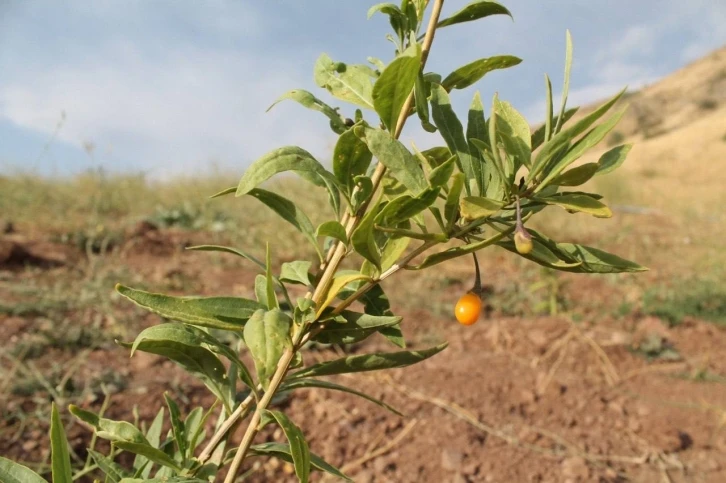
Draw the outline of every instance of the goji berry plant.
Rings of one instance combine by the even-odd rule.
[[[168,320],[142,331],[133,343],[120,343],[132,352],[142,351],[167,357],[201,380],[217,400],[211,407],[197,408],[184,417],[173,399],[165,397],[171,431],[163,435],[164,407],[146,432],[127,422],[113,421],[72,405],[70,412],[93,429],[95,436],[111,441],[111,453],[89,452],[96,467],[106,475],[106,481],[215,481],[220,474],[232,483],[249,457],[264,455],[292,462],[299,481],[306,482],[314,469],[348,479],[344,474],[311,452],[301,431],[285,413],[273,408],[276,394],[312,387],[349,392],[396,412],[384,402],[320,377],[348,373],[398,368],[418,363],[442,351],[446,344],[420,350],[405,350],[400,318],[392,313],[381,283],[402,270],[421,270],[474,253],[475,283],[454,308],[457,320],[467,325],[477,322],[481,307],[481,286],[475,252],[494,245],[551,269],[584,274],[644,271],[642,266],[592,247],[552,240],[545,234],[523,226],[531,217],[551,206],[599,217],[612,216],[599,195],[570,189],[617,168],[624,160],[631,146],[616,146],[594,161],[567,169],[607,135],[622,116],[622,110],[596,126],[624,92],[568,125],[578,108],[566,109],[572,48],[568,33],[564,91],[558,113],[553,110],[551,82],[546,78],[546,122],[536,130],[508,103],[494,94],[487,117],[479,92],[474,94],[464,125],[452,108],[450,93],[470,87],[490,71],[517,65],[521,60],[509,54],[476,59],[445,76],[427,70],[427,59],[437,30],[495,15],[511,15],[507,8],[493,1],[474,1],[445,19],[441,15],[443,0],[402,0],[400,7],[390,3],[374,5],[368,13],[388,16],[395,56],[388,62],[368,57],[369,64],[346,64],[322,54],[314,65],[314,79],[318,86],[351,108],[334,108],[305,90],[292,90],[281,96],[323,113],[338,137],[332,156],[332,172],[300,146],[286,146],[268,153],[249,167],[237,185],[215,195],[253,196],[292,225],[315,247],[318,259],[283,263],[278,274],[273,271],[273,245],[248,251],[218,246],[196,246],[193,250],[225,252],[248,260],[261,271],[254,282],[255,301],[237,297],[176,297],[117,286],[119,294]],[[259,185],[284,171],[292,171],[312,187],[327,191],[332,218],[316,227],[294,202]],[[300,350],[309,342],[343,345],[358,343],[377,332],[404,350],[349,356],[308,366]],[[53,481],[72,482],[68,451],[57,411],[53,406],[51,428]],[[444,141],[440,146],[421,151],[397,141],[406,123],[412,119]],[[25,467],[0,458],[0,481],[44,481]],[[255,442],[258,432],[267,425],[279,425],[287,442]],[[123,467],[114,460],[121,451],[136,454],[133,467]],[[287,291],[292,283],[307,287],[307,296],[292,300]],[[349,256],[359,260],[359,270],[341,270],[341,262]],[[255,370],[248,368],[240,357],[240,350],[249,351]],[[222,343],[221,332],[231,334],[236,344]],[[204,427],[216,419],[214,433],[206,434]],[[360,311],[350,308],[357,301]]]

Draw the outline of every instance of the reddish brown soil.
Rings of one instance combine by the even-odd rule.
[[[446,351],[416,366],[389,372],[337,377],[337,381],[380,398],[405,413],[404,419],[350,395],[314,389],[299,390],[281,405],[305,432],[313,452],[346,471],[357,482],[612,482],[621,481],[726,482],[726,383],[696,375],[726,375],[726,330],[696,319],[671,329],[657,319],[633,314],[618,319],[604,315],[590,315],[576,325],[566,317],[504,317],[495,312],[470,328],[419,310],[406,308],[404,328],[414,349],[449,340]],[[116,385],[107,416],[133,421],[132,406],[137,405],[142,420],[149,421],[158,410],[162,391],[169,391],[186,409],[211,402],[205,389],[166,360],[141,353],[129,360],[127,351],[111,344],[117,319],[141,313],[119,302],[116,314],[97,314],[91,309],[65,315],[83,326],[92,326],[109,336],[87,350],[84,361],[72,375],[72,383],[85,389],[59,402],[98,409],[102,397],[83,384],[110,369],[129,383]],[[179,248],[195,240],[185,233],[164,234],[151,230],[130,234],[127,241],[109,261],[129,267],[133,284],[142,281],[152,287],[177,276],[193,281],[197,293],[249,295],[254,273],[223,264],[210,264],[205,255],[184,253]],[[18,379],[9,358],[2,358],[2,390],[0,397],[0,455],[31,463],[47,461],[46,422],[49,394],[42,391],[25,396],[8,391]],[[22,284],[73,276],[88,263],[81,253],[68,253],[65,246],[23,244],[20,238],[6,239],[0,264],[5,285],[0,285],[0,302],[19,302],[17,293],[6,284]],[[48,327],[46,319],[32,312],[0,314],[0,348],[5,352]],[[50,346],[31,361],[43,375],[65,369],[79,356],[79,349]],[[648,361],[633,350],[643,341],[656,336],[671,344],[683,358],[679,361]],[[260,459],[248,481],[295,481],[289,464]],[[568,285],[575,301],[585,293],[599,293],[595,300],[606,300],[609,286],[584,276],[583,283]],[[83,459],[90,433],[68,418],[66,427],[73,450]],[[382,339],[373,338],[350,351],[396,350]],[[337,356],[332,350],[308,350],[304,355],[306,363]],[[140,315],[128,329],[133,333],[160,320],[152,315]],[[460,288],[437,294],[452,303]],[[268,431],[259,437],[280,440],[280,433]]]

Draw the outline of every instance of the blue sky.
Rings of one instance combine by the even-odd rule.
[[[199,176],[211,167],[236,173],[270,149],[289,144],[301,145],[326,163],[335,140],[324,117],[288,101],[265,113],[277,96],[292,88],[304,88],[335,104],[312,80],[312,66],[321,52],[346,63],[363,63],[369,54],[390,61],[393,47],[383,38],[389,29],[385,16],[365,17],[371,2],[358,0],[269,1],[217,0],[1,0],[0,5],[0,172],[30,171],[45,175],[68,175],[99,166],[111,171],[145,172],[155,179],[178,175]],[[439,31],[427,68],[445,75],[460,65],[482,57],[509,53],[525,60],[518,67],[488,75],[475,86],[486,102],[496,91],[536,123],[542,118],[544,93],[543,74],[549,72],[557,93],[562,82],[565,29],[572,30],[575,54],[570,97],[572,104],[586,103],[611,95],[626,84],[635,88],[650,83],[726,43],[726,2],[715,0],[503,0],[514,15],[514,22],[504,15]],[[426,136],[411,123],[402,136],[422,147],[443,143],[435,136]],[[454,92],[454,104],[463,117],[475,89]],[[461,8],[467,1],[447,0],[443,16]]]

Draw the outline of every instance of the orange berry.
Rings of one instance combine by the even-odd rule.
[[[482,306],[482,301],[480,297],[472,292],[468,292],[460,298],[455,307],[455,315],[459,323],[468,326],[477,322],[479,318]]]

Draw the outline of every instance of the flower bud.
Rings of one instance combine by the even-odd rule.
[[[515,231],[514,236],[514,240],[515,246],[517,250],[520,254],[527,254],[531,252],[533,248],[532,238],[528,231],[524,227],[523,225],[518,225]]]

